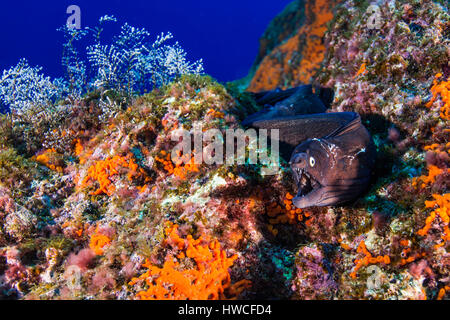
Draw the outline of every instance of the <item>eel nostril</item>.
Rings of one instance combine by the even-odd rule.
[[[291,159],[291,161],[290,163],[299,165],[303,165],[305,163],[306,159],[306,154],[302,153],[297,153],[299,154],[295,154]]]

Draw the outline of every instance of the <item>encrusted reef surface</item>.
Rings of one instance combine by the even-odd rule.
[[[294,1],[279,17],[274,20],[260,40],[261,46],[259,55],[256,61],[257,67],[247,89],[254,92],[274,89],[278,87],[287,88],[310,82],[320,67],[326,51],[323,40],[324,35],[327,30],[327,25],[333,17],[333,10],[338,3],[343,2],[338,0],[319,0],[315,1]],[[293,17],[289,9],[296,6],[298,15]],[[275,46],[272,39],[278,35],[279,43]],[[286,34],[278,30],[287,30]]]
[[[230,85],[225,87],[204,76],[186,76],[123,105],[111,92],[107,102],[94,91],[76,103],[69,103],[32,123],[12,121],[8,115],[2,118],[0,129],[0,297],[14,299],[314,299],[448,299],[450,287],[450,194],[448,190],[450,178],[450,65],[450,18],[445,1],[377,1],[381,19],[375,28],[368,26],[368,1],[346,1],[321,18],[329,20],[329,28],[323,40],[322,65],[311,77],[315,82],[336,89],[332,111],[358,111],[372,135],[378,151],[377,164],[370,189],[356,202],[340,207],[297,209],[291,203],[296,188],[287,164],[283,163],[275,175],[262,176],[260,165],[198,165],[190,157],[184,161],[171,161],[170,154],[175,144],[170,133],[179,128],[191,130],[197,121],[206,129],[237,129],[242,117],[257,109],[251,97]],[[280,66],[290,80],[274,79],[273,86],[285,87],[311,80]],[[298,47],[292,46],[290,56],[294,55]]]
[[[251,72],[255,72],[261,61],[277,47],[281,43],[295,35],[299,28],[303,26],[305,22],[305,5],[307,1],[301,0],[295,0],[290,3],[283,11],[272,20],[260,39],[260,48]]]
[[[346,298],[393,299],[443,299],[449,290],[450,257],[448,252],[449,230],[449,193],[450,171],[449,144],[450,128],[449,124],[450,26],[448,3],[428,1],[377,1],[377,16],[373,16],[374,11],[368,9],[371,3],[364,1],[347,1],[337,7],[331,26],[324,39],[327,50],[322,66],[315,79],[319,84],[336,89],[336,96],[332,107],[333,111],[356,111],[360,113],[366,126],[371,132],[378,150],[377,166],[373,185],[368,194],[351,208],[345,208],[354,219],[359,215],[359,224],[344,222],[347,215],[339,216],[341,248],[338,255],[342,263],[337,268],[347,268],[352,260],[355,265],[350,272],[341,270],[337,297]]]
[[[289,283],[294,261],[293,253],[275,240],[276,231],[269,222],[268,207],[272,208],[270,215],[285,223],[291,221],[280,236],[294,247],[304,235],[299,225],[294,224],[301,211],[291,208],[290,214],[279,206],[293,186],[287,168],[281,168],[276,175],[261,177],[259,165],[235,166],[196,164],[193,158],[173,160],[170,155],[177,142],[172,141],[172,132],[180,128],[191,130],[196,120],[206,129],[231,129],[239,127],[237,115],[244,113],[242,104],[252,102],[246,94],[238,94],[238,101],[221,85],[206,76],[184,76],[178,81],[138,98],[124,110],[112,97],[108,105],[99,105],[99,96],[93,92],[77,104],[65,106],[54,116],[37,123],[11,122],[9,115],[2,118],[1,183],[1,231],[0,235],[1,293],[3,298],[48,299],[219,299],[242,297],[289,297]]]

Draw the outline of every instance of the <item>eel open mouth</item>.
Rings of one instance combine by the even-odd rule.
[[[313,191],[319,189],[321,186],[319,182],[310,174],[303,168],[293,168],[298,188],[297,197],[304,197],[306,196]]]

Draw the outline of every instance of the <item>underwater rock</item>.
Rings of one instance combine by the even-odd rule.
[[[312,245],[301,248],[297,253],[295,262],[296,272],[294,279],[292,281],[292,289],[295,293],[297,299],[315,300],[332,299],[338,289],[338,285],[333,279],[333,270],[330,269],[331,264],[327,259],[322,249],[317,244],[312,244]]]
[[[33,230],[35,230],[37,219],[30,211],[25,208],[21,207],[6,216],[5,220],[4,225],[5,230],[8,235],[20,241],[32,235]]]
[[[291,37],[280,37],[278,44],[268,53],[263,57],[256,70],[247,89],[252,92],[277,89],[279,87],[284,89],[310,83],[321,66],[325,55],[326,49],[324,44],[323,37],[327,29],[327,24],[333,17],[333,11],[335,7],[342,0],[321,0],[313,1],[307,0],[296,5],[299,6],[297,15],[283,13],[273,22],[272,27],[275,28],[280,24],[279,20],[284,19],[283,25],[289,25],[297,27]],[[261,50],[264,50],[265,39],[263,35],[261,42]],[[276,31],[271,32],[267,31],[266,35],[276,34]]]
[[[260,42],[259,53],[255,61],[251,72],[255,72],[258,66],[266,55],[270,54],[274,48],[295,34],[300,27],[304,24],[305,18],[305,3],[308,1],[302,0],[295,0],[288,4],[284,10],[272,20],[259,41]]]
[[[341,229],[340,236],[348,236],[351,229],[362,228],[356,233],[359,243],[340,240],[341,252],[337,258],[345,263],[347,252],[356,247],[359,256],[350,281],[341,279],[339,297],[350,298],[360,297],[380,299],[415,299],[436,298],[448,281],[448,263],[446,259],[448,247],[448,187],[447,183],[450,164],[448,160],[449,123],[446,114],[447,99],[443,88],[447,86],[450,55],[448,49],[450,41],[448,30],[450,19],[447,8],[442,2],[426,1],[377,1],[381,23],[372,27],[368,22],[369,4],[356,1],[345,1],[337,8],[329,30],[325,36],[327,50],[321,71],[315,79],[323,85],[337,89],[331,111],[355,111],[360,114],[366,126],[371,133],[377,146],[378,160],[375,171],[376,181],[365,198],[349,211],[362,213],[357,207],[371,215],[372,225],[361,226],[361,220],[357,219]],[[436,282],[436,270],[444,270],[441,279]],[[419,262],[432,268],[408,267]],[[375,262],[388,255],[387,264]],[[355,285],[365,288],[365,292],[358,291]],[[340,219],[347,220],[347,212]],[[420,176],[420,171],[425,166],[424,173]],[[412,281],[411,272],[417,276]],[[436,215],[437,210],[443,214]]]
[[[196,163],[193,154],[170,156],[178,141],[172,140],[172,133],[182,128],[192,133],[197,123],[204,129],[241,129],[240,120],[258,108],[252,95],[224,86],[205,76],[184,76],[171,83],[129,100],[115,92],[94,92],[47,111],[51,117],[39,123],[13,122],[6,116],[0,118],[0,297],[34,299],[150,299],[157,297],[201,298],[328,299],[447,299],[450,285],[449,231],[450,199],[448,188],[450,172],[449,155],[449,13],[442,3],[423,0],[377,1],[384,23],[376,30],[367,27],[367,2],[346,0],[331,13],[332,4],[321,1],[305,3],[310,22],[262,61],[258,75],[264,75],[264,65],[277,66],[253,84],[255,90],[287,87],[312,80],[337,92],[329,112],[357,112],[373,138],[378,156],[368,192],[349,205],[298,209],[293,205],[296,183],[285,160],[271,176],[262,175],[260,164],[235,165]],[[294,54],[307,33],[308,42],[303,55]],[[274,63],[277,49],[282,51],[286,65]],[[324,41],[325,21],[331,22]],[[312,20],[314,12],[324,14]],[[321,62],[324,68],[315,75]]]

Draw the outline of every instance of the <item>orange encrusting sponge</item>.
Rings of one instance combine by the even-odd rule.
[[[436,166],[432,165],[428,165],[428,175],[421,175],[423,176],[413,178],[412,185],[413,187],[417,187],[420,182],[420,188],[424,188],[428,185],[432,184],[436,181],[436,177],[444,173],[444,169],[441,169]],[[448,173],[450,173],[450,169],[446,169]]]
[[[61,173],[63,172],[63,168],[52,161],[52,157],[56,156],[58,155],[55,149],[55,148],[45,150],[42,154],[37,155],[34,159],[38,162],[44,165],[50,169],[54,171]]]
[[[425,236],[430,230],[435,219],[439,216],[441,220],[444,224],[443,230],[443,234],[441,237],[443,241],[440,243],[435,245],[435,249],[444,246],[446,242],[450,240],[450,231],[449,227],[450,217],[450,193],[448,193],[443,195],[433,194],[434,200],[429,201],[425,201],[426,208],[435,208],[428,216],[425,221],[425,226],[416,233],[421,236]]]
[[[293,224],[297,221],[301,222],[306,218],[310,217],[310,213],[304,210],[295,207],[292,202],[293,196],[289,193],[287,193],[284,200],[282,205],[278,204],[274,202],[269,205],[267,209],[267,214],[270,218],[268,228],[271,233],[275,236],[278,234],[278,230],[273,226],[277,224],[282,224],[286,223]],[[308,227],[312,222],[313,218],[309,218],[311,219],[305,221],[305,223]]]
[[[437,300],[442,300],[444,297],[447,291],[450,291],[450,285],[449,287],[448,285],[440,289],[438,293]]]
[[[214,118],[220,118],[220,119],[224,118],[225,114],[223,112],[217,111],[212,108],[211,108],[207,111],[206,115],[209,116],[213,117]]]
[[[95,162],[88,170],[87,176],[82,180],[82,187],[89,186],[93,182],[98,182],[99,186],[95,191],[91,192],[91,195],[96,195],[105,194],[110,196],[115,192],[115,187],[111,180],[111,177],[119,174],[119,169],[120,167],[129,169],[127,177],[129,181],[132,181],[134,177],[141,176],[145,177],[145,182],[149,182],[150,178],[146,176],[145,171],[136,164],[131,156],[120,156],[116,155],[116,156]]]
[[[232,285],[228,269],[232,266],[237,257],[236,255],[228,258],[225,251],[221,249],[221,246],[217,240],[211,241],[207,241],[202,237],[195,240],[190,234],[186,239],[181,238],[177,232],[178,226],[170,223],[166,230],[167,240],[175,248],[173,249],[181,252],[175,257],[170,254],[168,255],[162,268],[152,265],[148,260],[143,264],[148,270],[138,278],[133,278],[129,285],[134,285],[139,281],[143,280],[149,286],[147,290],[136,293],[138,297],[143,300],[215,300],[224,298],[226,289],[231,295],[238,295],[250,285],[250,281],[244,280],[238,282]],[[180,261],[187,258],[192,259],[195,263],[195,267],[183,270]]]
[[[185,155],[181,156],[181,152],[178,152],[178,155],[174,163],[171,159],[171,154],[170,154],[163,150],[161,153],[161,157],[157,156],[155,158],[156,161],[162,164],[165,171],[169,174],[174,175],[182,180],[186,179],[188,174],[192,172],[199,172],[199,168],[197,164],[195,164],[194,158],[190,155]]]
[[[98,232],[98,226],[95,232],[91,237],[90,241],[89,246],[93,252],[97,255],[102,255],[104,252],[104,247],[111,244],[111,239],[107,236]]]
[[[443,102],[443,105],[440,110],[440,117],[444,120],[450,120],[450,77],[445,81],[438,82],[438,79],[444,76],[439,72],[435,77],[431,90],[432,94],[432,98],[426,105],[429,109],[434,103],[437,99],[437,96],[440,95]]]
[[[357,253],[362,253],[366,256],[365,257],[361,259],[355,259],[356,266],[355,266],[354,270],[350,274],[350,276],[354,279],[356,278],[357,274],[357,272],[361,267],[366,266],[370,264],[382,263],[386,264],[390,264],[391,261],[389,256],[386,255],[382,256],[373,257],[372,254],[367,250],[364,240],[363,242],[362,240],[357,249]]]

